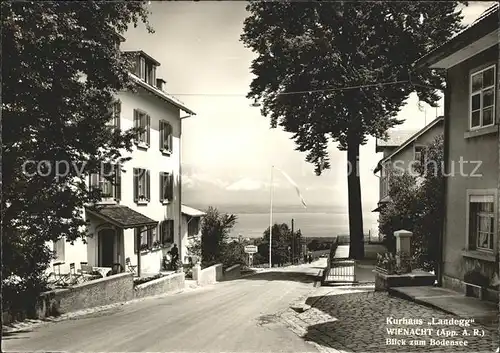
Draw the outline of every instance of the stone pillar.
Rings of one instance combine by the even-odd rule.
[[[198,281],[200,276],[201,268],[201,267],[200,263],[197,263],[193,266],[192,271],[192,276],[193,280]]]
[[[411,246],[411,242],[412,232],[405,230],[394,231],[394,235],[396,239],[396,251],[398,255],[396,256],[397,265],[401,267],[401,258],[399,255],[401,252],[406,253],[408,257],[410,254]]]

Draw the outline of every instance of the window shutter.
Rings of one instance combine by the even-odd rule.
[[[117,165],[115,165],[115,199],[117,200],[121,200],[121,169],[119,164]]]
[[[172,130],[173,130],[171,125],[169,123],[168,128],[167,136],[168,142],[168,150],[171,152],[173,149],[173,139]]]
[[[140,77],[140,68],[139,57],[136,57],[135,61],[134,59],[134,63],[133,72],[134,72],[136,76]]]
[[[163,172],[160,172],[159,175],[159,196],[160,202],[163,202],[164,200],[164,183]]]
[[[115,125],[117,129],[120,129],[121,127],[121,101],[117,101],[116,104],[116,110],[115,115],[116,113],[115,120]]]
[[[159,223],[159,239],[162,244],[165,244],[165,239],[163,230],[164,228],[163,223],[165,222],[161,221]]]
[[[168,174],[168,198],[169,200],[173,200],[173,174]]]
[[[134,109],[134,128],[139,128],[140,126],[140,120],[139,113],[138,111]],[[136,138],[135,136],[136,141],[139,141],[140,136],[140,132],[138,130],[136,133]]]
[[[164,123],[161,119],[159,122],[159,149],[160,151],[163,150],[164,130]]]
[[[138,251],[138,239],[139,235],[138,228],[134,228],[134,253],[137,253]]]
[[[148,201],[150,201],[151,197],[150,196],[150,174],[149,170],[145,170],[145,180],[146,188],[145,195]]]
[[[153,247],[152,230],[153,229],[148,229],[147,232],[147,243],[148,249],[151,249]]]
[[[146,66],[145,59],[142,57],[141,56],[139,60],[140,66],[140,78],[144,80],[145,80],[146,70]]]
[[[137,202],[138,200],[138,183],[139,181],[138,170],[137,168],[133,168],[133,177],[134,181],[133,184],[133,188],[134,202]]]
[[[150,135],[151,119],[149,115],[147,115],[146,118],[146,137],[147,141],[146,141],[149,146],[150,144]]]
[[[169,222],[170,230],[169,228],[170,232],[170,241],[173,242],[174,242],[174,222],[175,221],[171,220]]]

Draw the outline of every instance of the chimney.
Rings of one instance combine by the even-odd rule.
[[[166,82],[166,81],[160,78],[157,78],[156,81],[156,86],[158,89],[163,91],[164,85]]]

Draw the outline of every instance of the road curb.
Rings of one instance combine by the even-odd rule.
[[[308,328],[307,323],[302,320],[294,310],[288,309],[280,315],[281,322],[299,337],[303,339],[308,343],[312,345],[321,353],[348,353],[348,351],[343,350],[339,350],[331,347],[322,339],[318,337],[316,338],[318,342],[307,339],[307,335],[309,332]],[[325,333],[315,330],[320,337]],[[299,322],[303,323],[305,325],[301,325]]]

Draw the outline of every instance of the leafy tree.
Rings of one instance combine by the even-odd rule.
[[[317,239],[313,239],[310,243],[307,244],[307,247],[309,251],[314,251],[319,249],[319,245],[320,245],[319,241]]]
[[[335,142],[340,150],[347,151],[349,202],[350,258],[364,257],[361,197],[358,163],[360,145],[365,144],[368,136],[387,139],[386,130],[403,122],[395,117],[410,94],[415,91],[421,100],[435,107],[439,99],[435,89],[429,87],[443,87],[444,81],[442,75],[429,69],[411,73],[412,63],[428,51],[442,44],[461,29],[461,14],[456,11],[457,2],[426,3],[422,2],[352,2],[309,2],[305,3],[254,1],[247,6],[249,15],[245,21],[241,40],[258,55],[250,67],[254,76],[248,96],[262,102],[262,115],[269,117],[273,128],[279,125],[292,134],[299,151],[307,152],[306,161],[314,164],[316,175],[331,167],[326,153],[329,142]]]
[[[225,251],[228,245],[228,240],[230,232],[236,223],[237,217],[232,214],[221,214],[215,207],[209,207],[202,221],[201,228],[201,250],[202,264],[205,266],[209,266],[218,263],[227,263],[224,259],[225,255]]]
[[[302,234],[300,229],[294,231],[294,240],[293,242],[294,244],[292,248],[293,248],[293,254],[295,261],[302,259],[302,253],[301,255],[302,249],[302,245],[301,247],[302,241]]]
[[[125,132],[106,127],[112,115],[110,108],[115,95],[119,91],[132,88],[128,73],[130,64],[126,57],[121,55],[117,46],[118,34],[124,32],[130,24],[136,25],[140,21],[147,23],[148,12],[143,2],[67,2],[1,2],[2,30],[2,111],[3,115],[2,134],[3,161],[2,176],[2,214],[3,248],[2,275],[3,283],[10,283],[10,276],[15,275],[22,279],[19,288],[30,297],[16,297],[17,302],[33,303],[33,296],[45,287],[43,275],[52,256],[45,244],[63,237],[70,241],[87,236],[82,211],[85,204],[100,199],[100,191],[90,192],[85,182],[87,172],[97,172],[104,162],[124,162],[119,151],[131,148],[132,131]],[[1,302],[9,306],[9,298],[3,297]]]
[[[226,244],[224,248],[224,254],[222,263],[225,268],[238,264],[244,265],[248,262],[246,260],[248,255],[245,254],[244,248],[244,244],[237,242],[231,242]]]
[[[274,264],[283,264],[289,261],[291,255],[291,251],[292,239],[292,233],[287,223],[278,224],[274,223],[272,230],[272,246],[271,259]],[[259,253],[268,260],[269,258],[269,227],[263,232],[262,243],[263,246],[259,246]]]
[[[188,254],[191,256],[195,256],[199,259],[203,258],[202,257],[202,245],[201,238],[196,237],[192,239],[188,242],[187,248]]]
[[[395,252],[396,246],[394,232],[403,229],[413,232],[415,224],[421,216],[422,210],[422,206],[419,199],[419,190],[416,181],[416,177],[406,171],[402,174],[392,174],[388,175],[390,186],[388,195],[392,200],[380,211],[379,227],[379,231],[385,235],[384,242],[390,252]]]
[[[426,270],[436,270],[439,257],[439,238],[441,234],[444,214],[443,173],[443,137],[439,136],[426,147],[424,153],[426,157],[426,163],[416,165],[416,175],[412,175],[408,172],[398,175],[390,175],[390,184],[389,195],[392,201],[381,210],[379,227],[379,231],[385,235],[385,242],[391,252],[395,252],[395,244],[394,231],[405,229],[413,232],[412,240],[412,255],[417,265]]]
[[[443,156],[444,150],[444,139],[441,134],[430,144],[426,148],[424,152],[426,156],[426,163],[422,165],[417,166],[417,171],[423,174],[424,178],[420,188],[419,198],[421,203],[422,210],[421,217],[416,224],[414,242],[414,249],[422,249],[416,255],[418,262],[424,269],[437,271],[441,248],[439,242],[442,231],[442,227],[444,220],[444,160]]]

